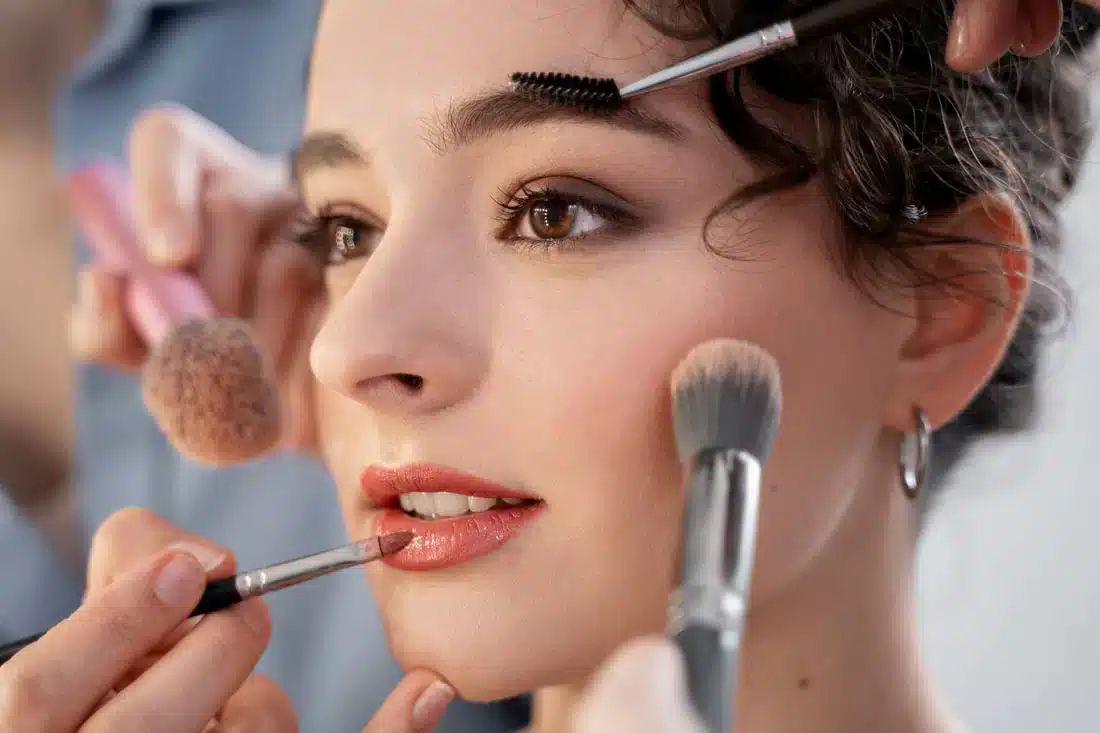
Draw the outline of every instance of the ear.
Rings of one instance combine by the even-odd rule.
[[[949,243],[917,253],[924,274],[929,275],[914,287],[914,322],[900,352],[898,380],[885,417],[886,423],[904,433],[914,430],[914,407],[922,409],[934,430],[960,413],[992,376],[1012,340],[1028,294],[1031,270],[1031,248],[1027,227],[1016,208],[1004,197],[988,195],[972,198],[953,215],[927,227]]]

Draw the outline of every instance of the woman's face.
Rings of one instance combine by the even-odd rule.
[[[784,412],[778,442],[767,470],[754,594],[758,607],[784,595],[819,557],[848,508],[876,445],[905,330],[902,318],[861,296],[831,265],[826,244],[837,228],[820,191],[813,187],[748,207],[715,223],[709,241],[730,254],[719,258],[703,242],[706,215],[756,173],[712,122],[700,86],[646,96],[630,113],[603,119],[499,97],[513,71],[560,71],[632,81],[696,50],[662,37],[615,0],[482,0],[478,2],[328,0],[320,29],[300,172],[310,210],[327,221],[316,241],[335,253],[328,275],[330,310],[312,351],[312,365],[321,382],[321,437],[352,536],[412,524],[419,535],[412,561],[368,570],[394,651],[402,665],[435,668],[470,699],[493,699],[583,677],[626,637],[663,628],[679,541],[683,491],[670,420],[669,373],[693,346],[715,337],[755,341],[775,355],[782,369]],[[409,519],[400,506],[381,510],[363,495],[362,476],[373,492],[443,489],[459,494],[494,494],[461,480],[379,472],[416,464],[451,467],[538,501],[534,506],[501,503],[458,519]],[[422,495],[404,498],[405,507],[446,514],[487,505]]]

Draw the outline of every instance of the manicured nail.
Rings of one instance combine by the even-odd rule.
[[[165,604],[171,606],[178,606],[190,602],[198,595],[205,582],[205,573],[196,558],[186,553],[177,553],[161,570],[157,577],[154,590],[158,599]]]
[[[212,571],[221,565],[226,559],[228,555],[227,551],[220,549],[207,546],[200,543],[188,542],[184,541],[170,545],[170,549],[176,549],[187,553],[197,560],[206,572]]]
[[[433,729],[439,722],[447,708],[454,699],[456,694],[452,687],[441,681],[436,681],[425,690],[414,705],[412,712],[412,724],[414,733],[425,733]]]

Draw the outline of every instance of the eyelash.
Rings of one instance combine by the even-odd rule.
[[[500,226],[497,232],[498,237],[527,248],[553,250],[575,245],[583,240],[638,228],[641,223],[638,216],[619,207],[596,201],[578,194],[566,192],[551,186],[532,188],[525,185],[511,195],[502,190],[494,200],[498,207],[497,220]],[[523,222],[523,217],[531,212],[532,205],[545,202],[552,202],[576,207],[595,215],[607,224],[597,232],[572,237],[546,238],[517,237],[514,232]]]
[[[523,186],[511,196],[503,191],[494,200],[498,208],[496,219],[499,224],[496,234],[501,239],[524,249],[551,251],[573,246],[584,240],[639,228],[641,222],[638,216],[621,208],[592,200],[581,195],[565,192],[549,186],[537,188]],[[598,217],[608,224],[596,232],[572,237],[550,238],[517,237],[514,233],[534,205],[542,202],[553,202],[566,205],[574,205]],[[333,206],[323,207],[316,216],[305,215],[293,234],[294,241],[319,257],[326,265],[337,265],[357,257],[338,259],[333,235],[338,226],[368,233],[377,231],[378,227],[356,216],[335,213]]]

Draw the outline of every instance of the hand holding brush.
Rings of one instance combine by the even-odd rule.
[[[148,113],[133,129],[129,170],[116,163],[96,164],[74,174],[68,182],[74,213],[97,257],[83,273],[72,321],[72,344],[77,358],[118,368],[141,368],[145,402],[167,436],[182,453],[209,465],[233,464],[258,457],[279,446],[312,450],[311,381],[306,356],[322,296],[320,260],[285,236],[300,203],[285,159],[268,159],[246,150],[222,132],[186,110],[168,109]]]
[[[213,730],[294,733],[300,729],[290,700],[272,680],[252,673],[272,634],[271,620],[262,598],[253,598],[187,622],[188,617],[211,587],[224,587],[236,568],[232,553],[202,537],[186,533],[146,510],[128,509],[111,516],[96,534],[88,569],[88,588],[84,602],[73,614],[0,666],[0,731],[24,733],[207,733]],[[455,692],[432,672],[413,670],[395,687],[363,733],[422,733],[433,729]]]

